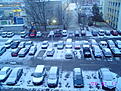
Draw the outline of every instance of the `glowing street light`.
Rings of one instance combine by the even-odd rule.
[[[52,19],[52,23],[55,24],[58,22],[54,19],[53,21]]]

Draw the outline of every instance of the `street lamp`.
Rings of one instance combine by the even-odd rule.
[[[56,24],[57,22],[54,18],[52,21],[52,24]]]

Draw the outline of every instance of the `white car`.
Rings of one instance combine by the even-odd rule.
[[[101,48],[108,48],[108,45],[106,41],[100,41],[99,45],[100,45]]]
[[[57,49],[63,49],[64,47],[64,42],[63,41],[59,41],[57,44]]]
[[[67,30],[62,30],[62,34],[64,37],[67,36]]]
[[[47,48],[49,45],[48,41],[43,41],[42,44],[41,48],[43,49],[47,49]]]
[[[103,56],[102,51],[99,46],[95,46],[94,49],[94,51],[93,52],[95,57],[98,58],[102,57]]]
[[[65,48],[67,49],[71,49],[72,47],[72,39],[70,38],[66,40],[66,43]]]
[[[59,76],[59,68],[55,66],[52,66],[49,71],[47,84],[48,84],[49,87],[57,87],[58,86]]]
[[[37,37],[41,37],[42,35],[42,34],[39,30],[36,35]]]
[[[115,43],[118,48],[121,49],[121,40],[116,40],[116,42]]]
[[[20,42],[20,45],[19,43],[18,48],[24,48],[25,46],[25,42]]]
[[[0,82],[3,82],[7,79],[11,72],[12,71],[10,67],[3,67],[0,71]]]
[[[104,54],[105,57],[111,57],[112,55],[111,50],[108,48],[103,48],[102,50]]]
[[[65,59],[73,59],[73,55],[74,57],[73,52],[71,49],[67,49],[65,53]]]
[[[34,85],[38,85],[43,83],[45,77],[46,71],[46,70],[44,65],[37,65],[35,70],[33,74],[32,81]]]
[[[101,68],[98,72],[99,77],[101,81],[102,87],[103,88],[108,89],[112,90],[110,89],[115,89],[116,87],[117,79],[113,74],[108,68]]]
[[[36,53],[37,49],[37,47],[36,46],[32,46],[29,51],[29,55],[34,55]]]
[[[80,41],[75,41],[75,45],[74,48],[76,49],[80,49],[81,48]]]

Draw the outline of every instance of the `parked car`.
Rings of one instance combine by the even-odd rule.
[[[121,40],[116,40],[115,43],[118,48],[121,49]]]
[[[92,34],[93,36],[97,36],[98,35],[98,31],[94,30],[92,30]]]
[[[10,38],[14,36],[14,33],[12,32],[7,32],[7,37]]]
[[[42,44],[41,48],[43,49],[47,49],[47,48],[49,45],[48,41],[43,41]]]
[[[6,47],[2,46],[0,46],[0,57],[5,51],[6,53]]]
[[[57,49],[63,49],[64,47],[64,42],[63,41],[59,41],[57,44]]]
[[[111,50],[108,48],[103,48],[102,50],[105,57],[111,57],[112,55]]]
[[[80,41],[75,41],[74,45],[75,43],[74,48],[76,49],[80,49],[81,48]]]
[[[25,38],[27,35],[27,33],[25,31],[20,33],[21,38]]]
[[[74,87],[75,87],[79,88],[84,87],[84,82],[82,72],[83,71],[79,68],[74,68],[73,71],[73,81]]]
[[[13,41],[13,39],[8,39],[5,43],[5,45],[11,44]]]
[[[46,75],[46,70],[44,65],[37,65],[35,70],[32,76],[32,81],[34,85],[41,85],[43,82]]]
[[[81,36],[86,36],[86,31],[84,30],[81,31]]]
[[[62,33],[61,30],[56,30],[54,33],[54,37],[62,37]]]
[[[79,31],[75,31],[75,37],[80,37],[80,35]]]
[[[13,49],[11,53],[12,58],[13,57],[17,57],[19,52],[21,49],[22,48],[16,48],[18,49]]]
[[[21,68],[14,68],[11,73],[7,80],[6,79],[6,84],[9,85],[13,85],[17,84],[17,83],[22,75],[23,71],[23,69]]]
[[[54,55],[55,51],[55,49],[50,48],[52,49],[48,49],[46,54],[48,57],[52,57]]]
[[[112,90],[110,89],[115,89],[116,87],[116,82],[117,80],[112,73],[108,68],[100,68],[100,70],[98,72],[99,78],[102,84],[102,88],[105,89]],[[114,85],[114,83],[115,83],[115,84]]]
[[[32,46],[29,51],[29,55],[35,55],[35,54],[37,50],[37,46]]]
[[[91,55],[90,46],[86,45],[83,45],[83,51],[84,57],[91,57]]]
[[[20,42],[18,46],[18,48],[24,48],[25,46],[25,42]]]
[[[107,40],[107,41],[109,48],[115,48],[116,47],[115,44],[112,40]]]
[[[29,49],[27,48],[23,48],[19,51],[18,56],[21,57],[25,57],[29,51]]]
[[[6,41],[4,47],[6,47],[8,50],[10,48],[12,43],[13,43],[13,39],[10,39]]]
[[[105,33],[105,35],[110,36],[111,34],[110,30],[106,30]]]
[[[69,37],[66,41],[65,48],[67,49],[71,49],[72,47],[72,39],[70,38]]]
[[[42,35],[42,34],[39,30],[36,35],[36,37],[41,37]]]
[[[13,49],[17,48],[20,42],[21,41],[13,41],[11,45],[12,50]]]
[[[117,30],[119,35],[121,35],[121,30]]]
[[[68,35],[69,38],[71,38],[75,35],[74,34],[73,32],[69,32]]]
[[[49,71],[47,83],[49,87],[57,87],[58,86],[59,76],[59,68],[55,66],[52,66]]]
[[[90,41],[92,49],[93,47],[94,46],[98,46],[98,44],[95,39],[91,39]]]
[[[121,51],[117,48],[111,48],[111,51],[113,55],[117,57],[118,55],[120,58],[121,54]]]
[[[29,32],[29,37],[33,38],[36,37],[37,31],[34,29],[30,29]]]
[[[104,36],[105,32],[103,29],[100,29],[98,33],[99,33],[100,36]]]
[[[33,41],[26,41],[25,44],[25,46],[29,46],[27,45],[33,46],[34,45]]]
[[[113,36],[118,36],[118,34],[117,30],[112,30],[111,33]]]
[[[67,36],[67,30],[62,30],[62,33],[63,37]]]
[[[10,74],[12,70],[10,67],[3,67],[0,71],[0,82],[5,82],[8,77]]]
[[[94,57],[99,58],[101,58],[103,56],[102,51],[99,46],[93,46],[93,51],[92,49],[94,56]]]
[[[99,44],[100,47],[103,48],[108,48],[108,45],[106,41],[100,41]]]
[[[74,55],[73,56],[73,51],[71,49],[67,49],[65,53],[65,59],[73,59]]]
[[[7,37],[7,32],[2,32],[1,36],[4,38]]]

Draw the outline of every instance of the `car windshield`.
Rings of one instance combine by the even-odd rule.
[[[42,77],[42,73],[34,73],[33,76],[39,78],[37,77]]]
[[[54,74],[49,74],[49,79],[55,79],[56,77],[56,75]]]
[[[112,81],[113,79],[112,75],[104,75],[103,79],[107,81]]]

